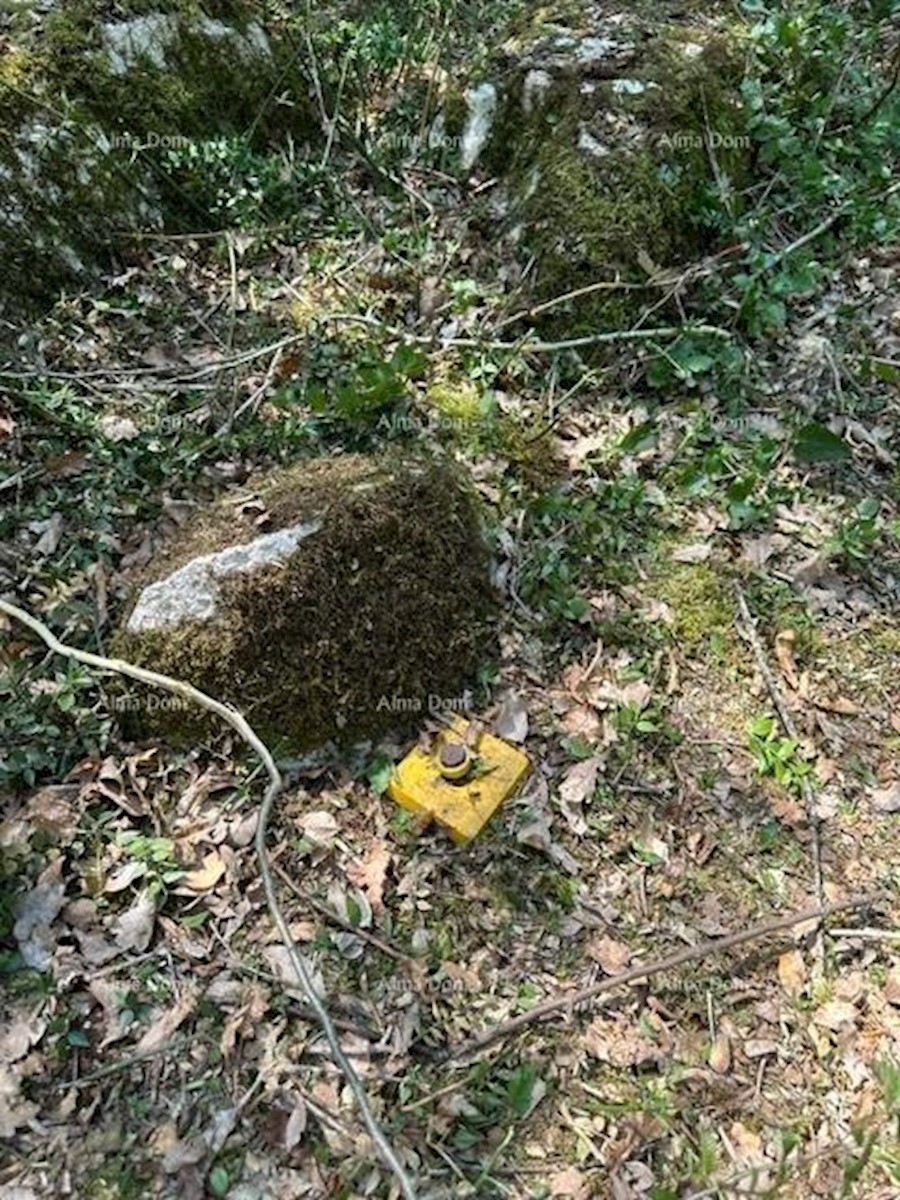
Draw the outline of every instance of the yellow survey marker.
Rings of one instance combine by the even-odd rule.
[[[388,788],[389,795],[404,808],[443,826],[457,843],[469,841],[478,834],[502,802],[515,791],[530,771],[530,763],[525,754],[494,735],[479,730],[461,717],[452,716],[447,729],[439,732],[429,750],[416,746],[397,766]]]

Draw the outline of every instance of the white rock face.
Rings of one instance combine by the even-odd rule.
[[[177,44],[180,34],[179,19],[173,14],[155,13],[120,22],[106,22],[101,27],[112,71],[118,75],[124,75],[143,60],[149,60],[155,68],[166,69],[168,53]],[[255,22],[249,23],[244,34],[227,24],[209,17],[205,17],[190,26],[212,41],[227,42],[246,57],[260,56],[271,57],[271,47],[262,26]]]
[[[466,92],[466,99],[469,110],[467,122],[462,136],[461,157],[461,166],[464,171],[470,170],[476,161],[488,140],[496,111],[497,103],[497,89],[492,83],[484,83]]]
[[[523,108],[526,115],[530,115],[534,110],[542,105],[545,97],[553,82],[552,76],[546,70],[532,69],[526,75],[523,86]]]
[[[621,52],[622,46],[620,41],[602,37],[586,37],[578,44],[575,54],[577,61],[583,65],[595,65]]]
[[[165,69],[167,52],[178,36],[178,19],[172,14],[157,13],[134,18],[125,22],[110,22],[102,24],[102,32],[107,49],[111,68],[116,75],[123,75],[143,59],[147,59],[158,69]]]
[[[266,565],[279,564],[295,550],[302,540],[319,532],[323,522],[314,520],[261,536],[252,541],[196,558],[164,579],[148,586],[141,594],[127,624],[128,631],[137,632],[174,626],[186,621],[208,621],[216,615],[222,580],[234,574],[245,573]]]
[[[612,91],[618,95],[639,95],[643,93],[647,90],[648,85],[642,81],[633,79],[623,78],[612,81]],[[654,84],[650,86],[659,86]]]

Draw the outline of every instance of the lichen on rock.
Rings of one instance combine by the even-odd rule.
[[[178,537],[144,574],[133,603],[116,636],[116,650],[123,658],[183,679],[240,709],[264,737],[294,753],[332,740],[344,744],[419,723],[428,712],[453,708],[492,651],[491,618],[493,604],[488,557],[475,498],[453,467],[429,459],[392,456],[373,459],[351,456],[302,463],[261,478],[251,496],[225,497]],[[132,732],[183,737],[209,731],[209,721],[189,709],[142,704],[139,694],[116,708],[132,714]]]

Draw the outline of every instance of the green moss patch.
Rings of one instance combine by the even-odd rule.
[[[588,30],[518,48],[503,83],[504,102],[486,157],[488,165],[508,179],[511,223],[535,267],[531,276],[535,299],[544,301],[602,281],[645,282],[656,266],[665,269],[707,250],[715,238],[715,208],[727,203],[746,174],[749,151],[738,99],[740,71],[737,36],[723,24],[658,24],[634,14],[621,33],[621,45],[606,58],[585,66],[583,48],[602,43],[609,30]],[[653,292],[622,288],[593,293],[547,315],[543,326],[568,334],[621,325]]]
[[[226,578],[215,618],[136,632],[123,625],[116,639],[116,652],[127,659],[186,680],[241,709],[265,738],[294,752],[327,742],[351,743],[389,731],[416,728],[430,714],[458,706],[492,648],[490,617],[493,603],[488,560],[475,500],[453,468],[433,461],[346,457],[303,464],[261,479],[250,501],[226,498],[173,545],[141,582],[162,579],[197,556],[315,518],[322,527],[282,563]],[[118,706],[133,713],[136,731],[194,736],[210,724],[184,706],[151,708],[139,699]]]
[[[731,641],[736,617],[736,602],[730,582],[705,563],[684,563],[672,562],[649,582],[650,594],[671,608],[673,617],[673,632],[676,642],[688,657],[706,658],[719,656],[719,648]]]
[[[190,0],[154,5],[117,5],[115,14],[96,0],[72,0],[25,27],[0,52],[0,177],[4,182],[5,209],[0,216],[0,302],[36,307],[110,257],[110,247],[120,246],[123,229],[200,228],[217,217],[196,195],[189,167],[218,179],[243,147],[260,152],[290,136],[300,144],[317,135],[297,48],[265,33],[249,4],[201,5]]]

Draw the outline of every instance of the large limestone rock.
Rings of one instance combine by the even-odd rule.
[[[182,535],[149,570],[117,636],[117,653],[131,661],[177,676],[238,707],[264,736],[290,753],[328,741],[353,742],[393,728],[416,726],[431,713],[458,707],[490,648],[488,620],[492,604],[488,558],[474,498],[452,468],[425,460],[342,458],[310,461],[265,477],[253,492],[225,498]],[[194,711],[142,691],[118,699],[118,711],[133,714],[136,731],[176,733],[182,738],[210,728]]]
[[[578,1],[536,12],[503,47],[484,77],[468,90],[461,125],[461,167],[496,173],[504,183],[495,200],[495,211],[530,266],[529,277],[537,301],[616,279],[639,283],[710,248],[746,176],[750,148],[739,103],[742,61],[733,8],[712,3],[599,5]],[[597,289],[548,314],[563,335],[618,326],[639,304],[660,294]]]
[[[259,7],[241,1],[204,5],[193,0],[162,0],[154,7],[134,0],[113,7],[98,0],[66,0],[65,4],[20,0],[6,17],[0,12],[0,311],[14,314],[57,293],[61,285],[80,282],[97,265],[128,246],[122,232],[182,224],[202,229],[206,215],[166,158],[174,153],[202,158],[226,138],[242,138],[250,128],[257,146],[289,132],[298,144],[310,137],[315,127],[296,47],[271,37],[258,18]]]

